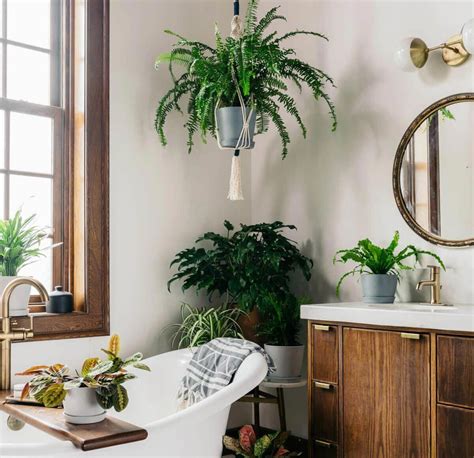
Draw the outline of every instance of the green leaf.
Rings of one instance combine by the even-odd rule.
[[[268,449],[272,442],[272,438],[267,434],[256,440],[254,447],[254,454],[256,458],[263,457],[265,453],[266,450]]]
[[[138,369],[144,370],[150,372],[151,372],[151,369],[146,364],[142,363],[134,363],[133,366],[134,367]]]
[[[116,385],[116,389],[114,394],[113,397],[113,404],[114,408],[117,412],[121,412],[122,411],[127,407],[129,400],[127,391],[124,387],[120,385]]]
[[[95,366],[91,369],[89,370],[88,375],[90,377],[94,377],[100,374],[102,374],[106,372],[113,366],[114,362],[110,360],[105,360],[107,361],[102,361]]]
[[[81,371],[81,375],[84,377],[88,375],[90,370],[97,365],[100,361],[100,359],[95,357],[93,357],[85,360],[82,367]]]
[[[127,358],[123,361],[123,366],[133,365],[136,363],[137,363],[142,360],[143,356],[143,354],[139,352],[138,352]]]
[[[43,403],[46,407],[56,407],[60,406],[65,398],[67,392],[64,388],[64,383],[56,383],[51,385],[41,394],[41,398]]]

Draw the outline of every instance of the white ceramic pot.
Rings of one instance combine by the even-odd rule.
[[[10,301],[10,316],[14,317],[17,316],[23,316],[28,314],[28,306],[31,289],[31,285],[21,285],[16,287],[12,294]],[[0,276],[0,296],[2,295],[5,288],[10,282],[19,277],[13,276]]]
[[[96,398],[96,394],[95,389],[84,387],[69,389],[63,402],[64,410],[64,415],[67,422],[75,424],[90,424],[99,422],[105,419],[106,412],[99,404]]]
[[[269,377],[277,379],[282,378],[296,378],[301,376],[304,351],[304,345],[290,346],[278,346],[265,344],[265,350],[272,360],[276,368],[276,371],[269,374]]]

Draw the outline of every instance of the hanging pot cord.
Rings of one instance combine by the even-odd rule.
[[[224,150],[235,150],[232,160],[231,173],[229,184],[229,192],[227,198],[233,201],[244,200],[242,188],[241,177],[240,149],[250,149],[252,146],[252,138],[250,132],[250,120],[254,111],[253,100],[253,96],[250,97],[250,109],[248,115],[246,104],[236,77],[234,69],[232,69],[232,79],[236,89],[240,105],[242,118],[242,128],[237,143],[234,147],[222,147],[217,120],[217,112],[222,101],[219,99],[214,109],[214,116],[215,120],[217,141],[219,149]],[[242,34],[241,20],[238,14],[239,12],[238,0],[234,2],[234,15],[231,22],[231,38],[238,39]]]

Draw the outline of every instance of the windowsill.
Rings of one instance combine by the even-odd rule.
[[[13,328],[30,328],[30,317],[33,317],[33,329],[35,336],[29,341],[66,339],[109,335],[108,320],[101,315],[95,315],[88,313],[77,311],[71,313],[57,314],[44,312],[36,313],[32,313],[26,316],[12,317],[11,322]]]

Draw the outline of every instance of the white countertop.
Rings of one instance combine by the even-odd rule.
[[[367,304],[360,302],[340,303],[310,304],[301,306],[301,319],[365,324],[400,327],[469,332],[474,332],[474,305],[455,304],[451,306],[431,306],[430,304],[408,303],[380,304]]]

